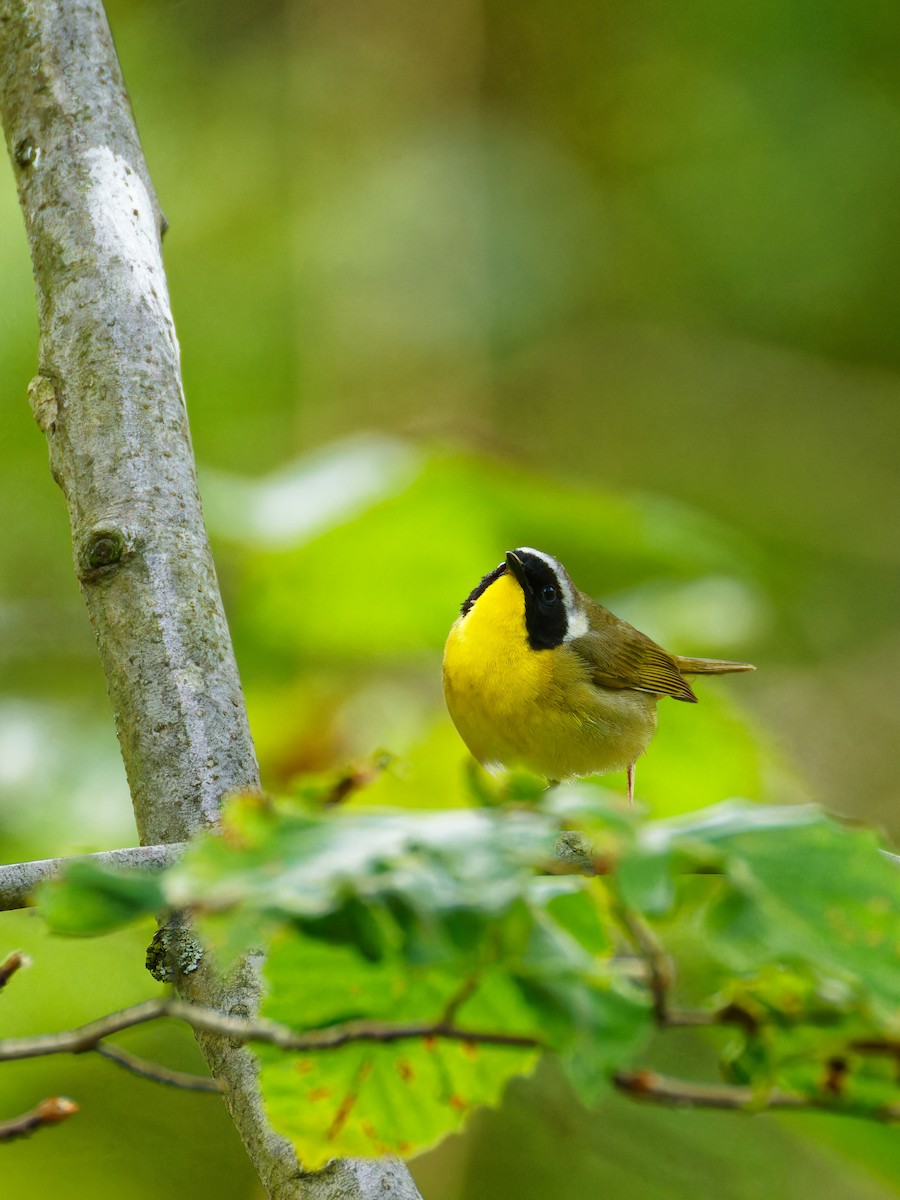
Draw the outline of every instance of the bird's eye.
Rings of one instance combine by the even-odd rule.
[[[542,600],[546,603],[551,603],[557,598],[557,592],[554,586],[550,585],[547,585],[543,587],[541,594]]]

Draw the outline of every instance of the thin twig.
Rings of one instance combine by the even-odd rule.
[[[461,1029],[446,1021],[400,1023],[359,1021],[339,1024],[299,1034],[288,1026],[262,1019],[254,1021],[227,1015],[214,1010],[190,1005],[178,1000],[171,1000],[163,1014],[184,1020],[195,1029],[221,1034],[243,1042],[265,1042],[286,1050],[310,1051],[335,1049],[353,1042],[371,1042],[390,1043],[403,1040],[436,1039],[479,1043],[510,1047],[533,1048],[543,1044],[537,1037],[494,1031]]]
[[[96,1053],[136,1075],[169,1086],[185,1090],[213,1093],[219,1093],[225,1089],[212,1077],[183,1072],[143,1059],[114,1044],[101,1041],[94,1048]]]
[[[649,986],[653,1002],[654,1015],[659,1025],[664,1026],[672,1022],[669,1009],[668,994],[674,979],[674,967],[666,951],[642,916],[630,908],[616,894],[615,899],[615,912],[629,939],[647,966]]]
[[[675,969],[672,959],[644,917],[625,904],[619,895],[614,896],[615,912],[630,941],[646,967],[648,985],[652,996],[654,1017],[659,1028],[701,1027],[725,1024],[746,1023],[746,1014],[734,1015],[729,1008],[716,1012],[673,1009],[670,1005],[670,994],[675,978]]]
[[[759,1095],[752,1088],[730,1085],[703,1084],[671,1077],[642,1069],[634,1071],[618,1071],[612,1079],[616,1087],[629,1096],[662,1104],[712,1108],[721,1110],[803,1108],[814,1106],[813,1098],[777,1091]]]
[[[749,1087],[729,1085],[703,1084],[674,1078],[646,1070],[616,1072],[613,1078],[614,1085],[624,1093],[634,1098],[660,1104],[736,1111],[743,1110],[754,1112],[779,1109],[828,1111],[846,1116],[854,1116],[889,1123],[900,1121],[900,1105],[886,1105],[875,1107],[849,1104],[830,1095],[799,1094],[775,1090],[762,1094]]]
[[[17,971],[24,969],[31,965],[31,960],[27,955],[19,951],[15,951],[10,953],[0,965],[0,991],[4,988],[8,982]]]
[[[331,808],[343,804],[351,795],[374,782],[387,768],[393,760],[393,756],[386,752],[382,752],[371,759],[354,765],[339,777],[319,801],[323,808]]]
[[[340,1024],[306,1032],[298,1032],[285,1025],[260,1019],[255,1021],[233,1016],[211,1009],[189,1004],[176,998],[159,998],[116,1012],[76,1028],[51,1034],[0,1040],[0,1062],[65,1053],[80,1053],[93,1050],[106,1038],[125,1029],[167,1017],[184,1021],[196,1030],[221,1035],[238,1042],[264,1042],[286,1050],[314,1051],[335,1049],[354,1042],[392,1043],[400,1040],[435,1039],[487,1044],[515,1048],[537,1048],[543,1044],[538,1037],[495,1031],[460,1028],[447,1021],[395,1023],[359,1021]]]
[[[440,1018],[440,1023],[445,1026],[452,1025],[458,1011],[471,997],[479,985],[479,975],[473,975],[466,979],[454,995],[449,1000]]]
[[[32,1110],[18,1117],[0,1123],[0,1142],[28,1136],[41,1128],[58,1124],[70,1117],[79,1111],[78,1106],[75,1102],[65,1097],[52,1097],[42,1101]]]
[[[21,1038],[0,1039],[0,1062],[63,1053],[80,1053],[94,1048],[99,1041],[121,1030],[159,1019],[167,1015],[170,1002],[165,998],[146,1001],[127,1009],[118,1011],[74,1029],[61,1032]]]
[[[848,1043],[848,1049],[857,1053],[883,1055],[900,1059],[900,1041],[892,1039],[868,1038],[866,1039],[856,1039]]]
[[[700,1028],[726,1024],[735,1024],[722,1012],[709,1012],[698,1010],[673,1010],[667,1008],[662,1019],[661,1023],[664,1028]]]

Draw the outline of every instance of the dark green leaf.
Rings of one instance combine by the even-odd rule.
[[[75,861],[67,867],[61,876],[40,888],[38,900],[39,908],[53,932],[70,935],[96,935],[110,932],[142,916],[156,913],[165,907],[161,874],[111,871],[86,861]]]

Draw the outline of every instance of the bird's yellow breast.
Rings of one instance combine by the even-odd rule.
[[[526,630],[523,592],[518,583],[508,574],[500,577],[481,595],[469,613],[459,618],[451,629],[445,649],[444,664],[444,679],[452,716],[456,722],[455,710],[467,705],[477,710],[487,709],[494,722],[514,719],[538,697],[546,695],[552,684],[552,663],[549,652],[537,653],[529,647]]]
[[[450,715],[469,750],[482,763],[520,764],[553,779],[622,769],[642,753],[655,727],[655,698],[631,691],[611,691],[594,687],[585,664],[567,643],[551,649],[534,650],[529,644],[526,628],[524,596],[518,581],[504,573],[479,596],[468,613],[459,617],[450,631],[444,653],[444,689]]]

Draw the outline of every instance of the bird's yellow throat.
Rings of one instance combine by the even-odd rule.
[[[476,720],[482,720],[482,713],[504,714],[518,711],[536,695],[546,692],[552,669],[549,653],[537,653],[530,648],[526,634],[524,597],[521,586],[510,574],[504,574],[494,581],[478,599],[470,611],[456,621],[450,633],[445,651],[444,668],[446,687],[465,705],[471,705]]]

